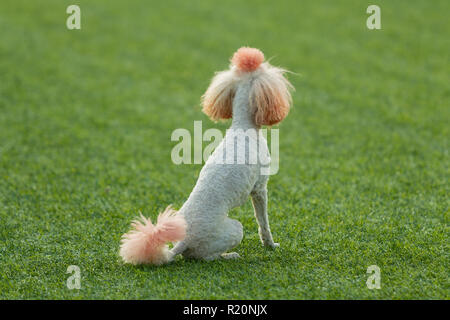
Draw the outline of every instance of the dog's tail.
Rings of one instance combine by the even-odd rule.
[[[122,236],[120,251],[120,255],[125,263],[130,263],[135,265],[140,264],[147,264],[160,265],[168,262],[172,259],[167,243],[179,241],[183,240],[185,237],[187,225],[183,215],[178,214],[177,211],[168,206],[163,212],[159,214],[156,225],[153,225],[149,217],[147,220],[141,213],[140,217],[133,221],[131,225],[132,229],[127,233]]]

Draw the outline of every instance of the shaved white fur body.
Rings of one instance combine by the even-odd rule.
[[[260,214],[266,217],[261,219],[267,221],[266,198],[268,175],[261,175],[261,166],[269,166],[270,160],[266,139],[262,136],[260,128],[255,125],[251,111],[248,104],[251,79],[247,79],[238,85],[233,102],[233,117],[232,124],[225,137],[207,161],[201,171],[197,182],[188,199],[178,212],[184,216],[188,226],[185,239],[172,249],[174,255],[181,253],[183,256],[196,258],[215,259],[228,250],[232,249],[241,242],[243,235],[243,228],[240,222],[228,217],[228,212],[233,208],[243,205],[248,199],[251,194],[260,195],[261,199],[257,205],[264,208]],[[272,247],[277,246],[273,242],[269,227],[268,222],[260,227],[260,234],[264,232],[263,243]],[[236,132],[254,132],[246,139],[236,138]],[[227,157],[231,153],[234,157],[233,163],[226,163]],[[244,155],[245,163],[238,163],[238,157]],[[251,162],[252,157],[257,160],[255,164]]]

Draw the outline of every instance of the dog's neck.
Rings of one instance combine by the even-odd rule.
[[[250,128],[259,129],[254,122],[254,118],[249,106],[249,95],[251,84],[250,82],[245,82],[238,85],[235,96],[233,100],[232,117],[232,121],[231,128],[238,129],[242,129],[246,130]]]

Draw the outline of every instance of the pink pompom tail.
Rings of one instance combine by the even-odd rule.
[[[261,64],[264,60],[264,55],[259,49],[246,47],[242,47],[236,51],[233,56],[231,60],[232,64],[236,66],[240,70],[246,72],[251,72],[256,70]]]
[[[132,229],[127,233],[122,236],[121,244],[119,253],[125,263],[130,263],[135,265],[140,264],[149,264],[160,265],[170,261],[170,253],[167,242],[174,242],[183,240],[185,238],[187,225],[183,215],[178,214],[170,205],[163,212],[159,214],[156,225],[153,225],[150,219],[145,218],[142,214],[135,220],[131,224]]]

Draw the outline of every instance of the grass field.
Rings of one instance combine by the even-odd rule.
[[[379,299],[450,299],[449,272],[449,58],[450,46],[449,1],[237,1],[48,1],[4,0],[0,1],[0,245],[0,298],[5,299],[257,299]],[[119,239],[139,210],[153,218],[170,202],[178,209],[188,197],[202,165],[176,165],[171,162],[171,132],[177,128],[193,129],[193,120],[203,120],[203,128],[226,129],[227,123],[212,123],[201,111],[199,100],[215,71],[225,69],[233,52],[243,44],[261,48],[272,63],[296,72],[288,77],[296,88],[293,110],[280,126],[280,171],[269,181],[269,211],[274,239],[282,245],[278,250],[267,250],[260,245],[250,202],[229,214],[244,224],[244,239],[236,251],[242,255],[241,260],[208,262],[181,260],[163,267],[135,267],[122,264],[118,256]],[[81,30],[66,30],[66,6],[76,3],[82,8]],[[376,3],[381,7],[382,31],[366,29],[367,5]],[[78,265],[81,270],[81,290],[69,290],[66,285],[68,265]],[[366,284],[370,264],[381,268],[381,290],[369,290]]]

